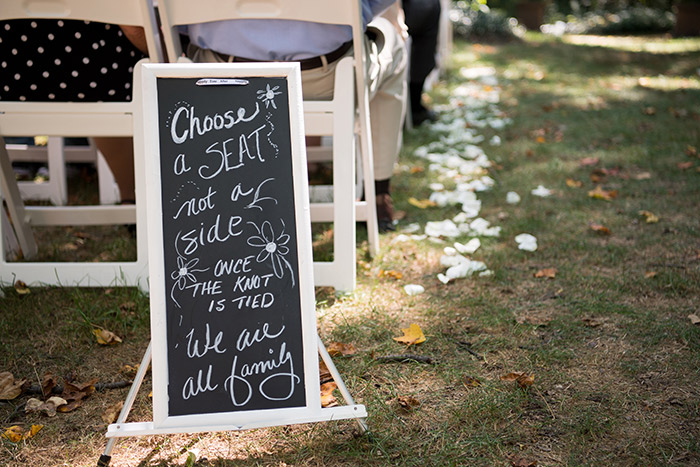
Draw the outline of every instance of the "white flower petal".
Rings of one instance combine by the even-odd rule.
[[[450,280],[451,279],[444,274],[440,273],[438,273],[437,276],[438,280],[444,284],[447,284]]]
[[[531,194],[535,196],[542,197],[547,197],[552,195],[552,191],[546,188],[542,185],[539,185],[539,186],[531,191]]]
[[[416,284],[408,284],[404,286],[404,288],[405,292],[409,295],[417,295],[423,293],[425,290],[423,286]]]
[[[462,244],[456,241],[454,244],[455,249],[460,253],[465,254],[473,254],[481,245],[481,241],[477,238],[473,238],[466,244]]]
[[[506,198],[506,202],[509,204],[518,204],[521,200],[520,196],[515,192],[511,191],[507,193]]]

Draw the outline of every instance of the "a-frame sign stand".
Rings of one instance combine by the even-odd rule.
[[[125,400],[123,407],[115,423],[109,425],[107,434],[108,440],[106,447],[97,464],[98,467],[108,467],[111,460],[111,454],[118,437],[172,433],[174,431],[159,431],[154,429],[153,422],[125,423],[151,362],[152,345],[150,342],[141,362],[134,380]],[[359,425],[360,432],[364,434],[369,430],[366,421],[367,414],[364,405],[356,405],[341,376],[322,341],[318,337],[318,351],[323,361],[326,365],[347,406],[324,408],[320,409],[324,416],[323,420],[346,419],[349,412]],[[231,426],[229,430],[244,430],[250,428],[242,426]]]
[[[107,466],[116,437],[237,430],[355,418],[363,432],[367,430],[365,406],[356,405],[317,333],[309,201],[299,63],[189,64],[141,64],[141,84],[134,89],[143,109],[135,114],[134,145],[141,145],[146,184],[136,195],[146,197],[151,329],[151,340],[116,424],[108,426],[108,445],[98,465]],[[152,367],[153,421],[125,423],[150,362]],[[347,405],[327,408],[321,406],[318,354],[326,364]]]

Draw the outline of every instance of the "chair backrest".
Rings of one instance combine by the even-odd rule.
[[[137,65],[132,82],[135,87],[132,101],[114,102],[58,102],[0,101],[0,143],[3,136],[43,135],[54,136],[134,136],[135,174],[137,197],[136,206],[69,206],[63,207],[23,206],[4,145],[0,149],[1,179],[3,191],[25,259],[31,259],[38,249],[30,227],[38,225],[99,225],[137,223],[137,261],[97,263],[71,262],[52,263],[32,262],[6,262],[4,252],[0,251],[0,283],[15,275],[36,283],[90,286],[123,285],[138,285],[143,289],[147,289],[147,245],[145,231],[145,200],[138,192],[144,184],[141,116],[139,110],[140,86],[139,69]],[[148,48],[150,61],[163,61],[163,57],[152,0],[0,0],[0,20],[37,19],[81,20],[94,22],[143,27]]]
[[[139,26],[144,28],[150,60],[154,62],[162,62],[164,57],[160,45],[153,0],[120,0],[116,1],[80,0],[1,0],[0,5],[0,20],[23,19],[53,19],[93,21],[120,25]]]
[[[354,48],[356,87],[361,114],[365,111],[365,100],[360,97],[366,92],[365,77],[366,64],[363,49],[363,36],[361,1],[356,0],[190,0],[159,0],[159,13],[163,30],[163,38],[169,62],[175,62],[183,55],[177,28],[183,25],[235,19],[278,19],[304,21],[328,24],[348,25],[352,27]]]

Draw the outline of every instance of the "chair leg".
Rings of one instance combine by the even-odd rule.
[[[27,219],[22,199],[17,184],[10,160],[5,145],[4,140],[0,138],[0,185],[15,232],[16,237],[22,250],[25,259],[30,259],[37,255],[38,249],[33,233]],[[4,251],[0,251],[0,255],[4,255]]]

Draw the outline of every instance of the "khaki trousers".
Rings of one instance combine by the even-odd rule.
[[[368,25],[368,32],[372,39],[365,37],[365,46],[367,53],[367,84],[369,88],[370,112],[375,179],[380,180],[389,179],[392,175],[402,142],[402,132],[407,100],[407,79],[406,75],[408,59],[404,41],[390,22],[383,18],[377,18]],[[333,95],[335,68],[339,60],[321,67],[301,72],[303,98],[311,100],[331,99]],[[213,51],[190,45],[186,54],[195,62],[225,62],[223,58]],[[347,55],[353,55],[351,49]]]

